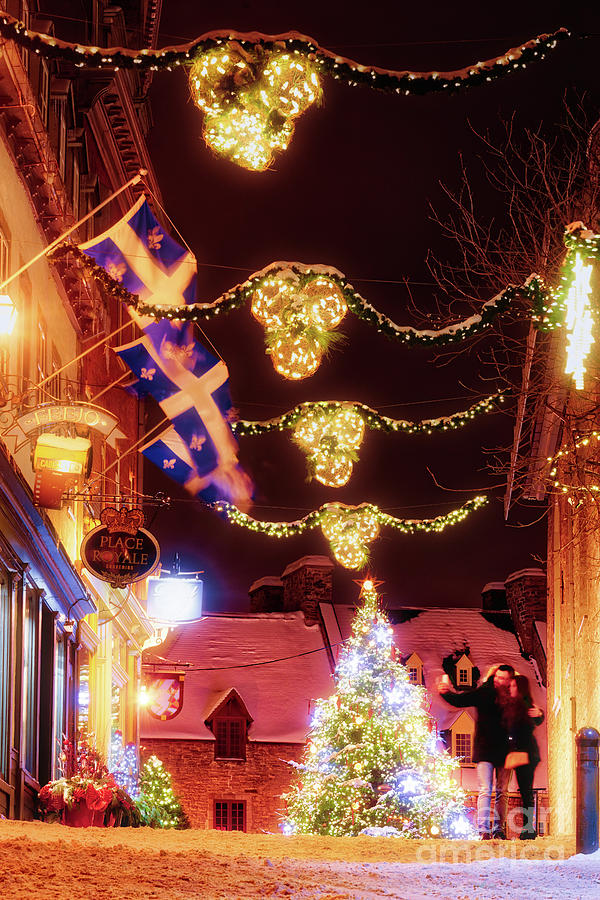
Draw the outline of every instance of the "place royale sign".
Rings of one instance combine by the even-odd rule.
[[[114,587],[121,587],[142,580],[154,571],[160,560],[160,547],[152,534],[142,527],[144,520],[144,513],[139,509],[118,509],[109,507],[102,510],[100,517],[101,525],[87,533],[81,545],[81,558],[84,566],[100,580],[108,582]]]

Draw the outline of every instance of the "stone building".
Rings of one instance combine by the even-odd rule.
[[[276,612],[269,609],[248,614],[210,615],[196,623],[175,628],[161,646],[144,654],[144,670],[148,686],[183,674],[183,702],[180,711],[167,720],[142,712],[141,737],[144,755],[157,754],[173,777],[174,788],[193,827],[256,831],[277,831],[280,819],[281,795],[289,786],[292,769],[287,760],[298,761],[303,752],[313,701],[332,692],[331,666],[318,622],[309,613],[318,613],[316,593],[306,599],[301,586],[312,582],[318,569],[329,582],[333,566],[327,559],[307,557],[297,566],[290,566],[281,579],[286,609],[282,611],[279,592]],[[275,585],[256,583],[251,590],[254,604]],[[319,600],[325,598],[319,587]]]

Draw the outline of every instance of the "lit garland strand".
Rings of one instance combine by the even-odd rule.
[[[301,763],[291,763],[297,773],[291,789],[283,798],[288,806],[284,833],[310,833],[332,835],[383,834],[407,838],[441,837],[450,838],[476,837],[465,813],[465,794],[451,775],[459,764],[437,741],[434,721],[427,712],[425,689],[410,682],[407,670],[399,660],[393,645],[393,630],[378,601],[375,582],[367,578],[361,585],[361,602],[352,625],[352,633],[341,654],[335,673],[336,691],[330,698],[317,700],[306,749]]]
[[[290,522],[270,522],[257,520],[226,501],[218,501],[209,505],[234,524],[271,537],[286,538],[301,534],[318,526],[328,540],[335,557],[344,567],[355,569],[362,568],[368,563],[368,546],[378,535],[380,526],[387,526],[406,534],[441,532],[446,528],[462,521],[472,512],[489,502],[485,496],[477,496],[460,507],[446,514],[428,519],[405,519],[397,518],[380,510],[376,505],[368,503],[352,506],[336,502],[324,504],[301,519]]]
[[[264,326],[267,334],[267,353],[271,355],[276,369],[289,378],[303,378],[315,371],[323,355],[335,341],[336,336],[330,332],[343,319],[346,309],[387,337],[401,341],[404,346],[428,345],[437,346],[463,340],[480,333],[491,326],[495,319],[519,299],[528,299],[535,312],[535,321],[541,323],[546,309],[545,301],[550,295],[537,275],[532,275],[520,286],[510,285],[493,298],[482,305],[481,312],[452,325],[436,330],[401,326],[380,312],[361,296],[339,271],[332,267],[282,262],[273,263],[211,302],[161,308],[140,302],[138,296],[128,291],[91,258],[73,245],[64,244],[52,251],[49,258],[59,260],[70,254],[114,297],[131,306],[141,315],[180,321],[199,322],[240,308],[250,301],[253,314]]]
[[[565,373],[573,376],[576,388],[580,390],[584,387],[585,360],[594,342],[594,338],[592,333],[594,322],[590,304],[591,286],[590,281],[593,269],[591,265],[585,265],[580,253],[575,253],[574,279],[568,292],[566,300],[567,307],[565,324],[568,331],[567,338],[567,355]]]
[[[232,429],[238,436],[259,435],[275,431],[294,430],[293,440],[307,455],[311,474],[320,482],[332,487],[339,487],[347,483],[357,459],[365,428],[392,433],[418,434],[457,429],[480,414],[492,412],[505,398],[505,394],[497,393],[481,400],[467,409],[446,417],[427,419],[417,422],[390,418],[363,404],[344,401],[319,401],[302,403],[283,415],[263,422],[242,420],[232,423]]]
[[[567,339],[565,373],[573,375],[576,389],[582,390],[584,386],[585,360],[594,342],[593,330],[594,320],[590,299],[592,290],[590,281],[593,273],[593,265],[600,257],[600,236],[585,228],[581,221],[570,223],[565,232],[566,255],[561,269],[559,283],[556,289],[550,292],[537,310],[534,318],[541,330],[551,330],[562,326],[568,330]]]
[[[559,461],[574,455],[581,448],[586,447],[591,443],[596,442],[600,442],[600,431],[592,431],[587,433],[576,441],[573,447],[571,448],[558,451],[553,457],[548,457],[547,462],[551,464],[549,476],[552,481],[552,487],[558,488],[560,493],[566,494],[570,492],[596,493],[600,492],[600,483],[592,483],[588,485],[581,485],[567,484],[561,481],[558,476],[559,470]],[[594,473],[594,477],[599,478],[598,474]]]
[[[376,89],[405,95],[457,90],[462,87],[484,85],[541,60],[562,41],[575,36],[564,27],[549,34],[541,34],[499,56],[458,70],[422,72],[389,70],[362,64],[321,47],[313,38],[296,32],[288,32],[277,35],[266,35],[255,32],[245,34],[228,29],[211,31],[186,44],[156,49],[146,48],[137,50],[121,47],[104,48],[66,41],[30,29],[21,21],[3,12],[0,17],[0,35],[46,58],[60,59],[74,63],[77,67],[109,68],[131,68],[156,71],[182,65],[189,66],[193,58],[205,51],[234,44],[249,54],[259,47],[266,51],[285,51],[314,61],[320,72],[354,86],[364,85]]]

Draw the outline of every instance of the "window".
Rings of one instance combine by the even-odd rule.
[[[48,123],[49,86],[50,82],[48,64],[46,60],[40,59],[39,91],[38,96],[38,105],[43,124],[47,127]]]
[[[9,744],[10,722],[10,692],[11,670],[11,594],[7,581],[3,580],[0,583],[0,777],[8,781],[9,773]]]
[[[459,685],[470,685],[470,674],[469,670],[465,668],[460,668],[462,669],[458,669],[458,677],[457,681]]]
[[[39,601],[37,595],[32,591],[27,591],[23,632],[23,716],[24,752],[24,767],[33,777],[37,774],[38,675],[38,641]]]
[[[419,683],[419,671],[417,667],[409,667],[408,669],[409,681],[413,683]]]
[[[472,763],[472,736],[468,733],[457,733],[455,736],[455,755],[460,758],[462,763]]]
[[[53,758],[54,772],[60,772],[62,745],[65,734],[65,697],[66,675],[66,645],[64,636],[58,636],[56,646],[55,664],[54,701],[55,716],[54,723],[54,751]]]
[[[215,801],[214,814],[214,828],[217,830],[234,831],[246,831],[245,812],[245,802],[241,801]]]
[[[213,726],[215,737],[215,758],[236,759],[246,759],[246,724],[244,720],[240,718],[215,718],[213,721]]]

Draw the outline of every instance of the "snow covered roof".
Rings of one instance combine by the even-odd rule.
[[[469,656],[474,666],[478,668],[483,679],[491,666],[498,663],[507,663],[529,678],[534,702],[546,712],[546,691],[538,684],[532,664],[522,656],[509,612],[466,608],[403,608],[386,610],[394,629],[394,643],[405,658],[416,652],[423,662],[424,683],[429,692],[432,713],[441,731],[451,727],[463,710],[450,706],[441,699],[436,688],[443,674],[442,660],[454,652],[469,647]],[[336,657],[339,650],[339,643],[350,635],[355,606],[321,603],[320,608],[329,639]],[[536,772],[536,786],[546,786],[546,733],[545,723],[536,730],[536,737],[540,745],[542,761]]]
[[[278,587],[283,587],[283,583],[281,578],[277,576],[265,576],[253,582],[250,587],[248,591],[249,594],[261,587],[265,586]]]
[[[310,700],[331,694],[333,687],[330,666],[318,625],[306,626],[302,612],[207,616],[198,622],[174,629],[162,645],[144,654],[144,663],[158,662],[163,672],[169,670],[164,660],[189,666],[185,674],[183,707],[179,715],[168,721],[155,720],[143,710],[140,723],[141,739],[215,739],[204,722],[232,688],[238,693],[253,720],[248,733],[249,741],[291,742],[304,743],[308,729]],[[282,658],[295,657],[264,665],[252,665]]]
[[[319,567],[329,569],[333,569],[334,565],[329,557],[317,555],[303,556],[288,565],[282,574],[282,578],[292,573],[293,572],[306,566]]]
[[[506,584],[526,576],[543,577],[545,578],[546,576],[543,570],[539,568],[525,568],[512,573],[506,578],[505,583]]]

